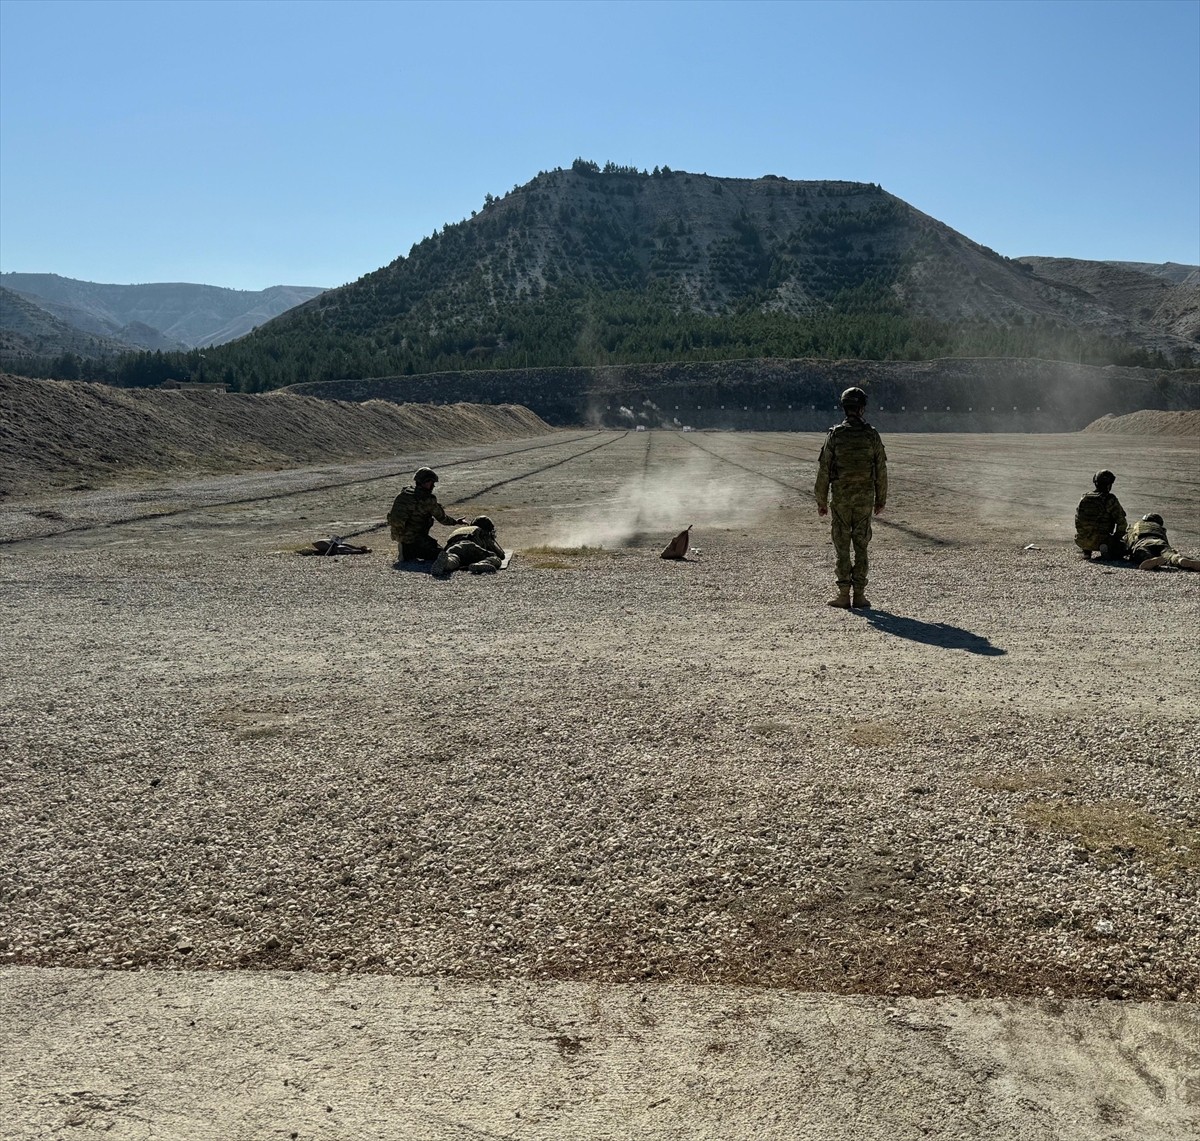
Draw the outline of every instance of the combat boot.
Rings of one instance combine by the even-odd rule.
[[[837,596],[828,600],[827,605],[837,608],[849,609],[851,605],[850,594],[850,587],[839,585]]]
[[[865,592],[865,587],[854,587],[852,604],[853,608],[866,609],[871,608],[871,603],[867,598]]]
[[[450,571],[448,564],[447,552],[443,550],[434,561],[430,569],[431,576],[440,577],[444,577],[449,575]]]

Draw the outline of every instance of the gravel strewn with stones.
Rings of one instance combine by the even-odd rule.
[[[382,534],[364,558],[302,559],[291,552],[341,523],[381,517],[396,487],[368,485],[15,544],[2,554],[6,621],[0,711],[0,962],[60,966],[297,969],[452,976],[743,983],[850,993],[1195,998],[1200,982],[1200,722],[1197,683],[1200,576],[1081,564],[1063,522],[1096,467],[1112,466],[1128,511],[1161,509],[1179,549],[1197,549],[1195,441],[1082,437],[896,437],[888,440],[894,492],[873,544],[872,614],[827,609],[833,553],[806,495],[819,436],[616,434],[597,452],[576,433],[554,450],[462,464],[439,487],[443,503],[492,514],[517,558],[501,575],[437,580],[393,567]],[[677,565],[656,558],[673,531],[693,521],[698,557]],[[59,497],[46,531],[71,523],[71,501]],[[573,549],[608,533],[606,549]],[[516,479],[575,452],[581,458]]]

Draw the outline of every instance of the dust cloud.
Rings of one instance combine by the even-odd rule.
[[[642,473],[617,490],[605,506],[590,506],[588,518],[556,531],[547,541],[547,546],[617,548],[660,539],[664,546],[675,534],[692,524],[698,528],[743,525],[761,519],[776,506],[775,496],[764,495],[762,482],[749,473],[738,472],[714,457],[698,451],[668,469],[660,467]]]

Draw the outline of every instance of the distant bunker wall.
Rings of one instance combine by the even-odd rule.
[[[524,405],[551,425],[785,431],[822,431],[840,417],[838,398],[843,389],[857,384],[869,393],[868,419],[893,431],[989,432],[1074,432],[1102,416],[1127,414],[1141,409],[1200,410],[1200,369],[1160,370],[1111,366],[1103,367],[1041,360],[951,359],[923,362],[760,360],[617,366],[466,371],[358,380],[311,382],[289,386],[289,393],[352,401],[380,399],[398,403],[507,403]]]

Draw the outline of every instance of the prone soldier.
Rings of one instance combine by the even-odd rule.
[[[436,576],[447,577],[459,568],[465,568],[474,573],[494,573],[500,569],[505,558],[505,550],[498,545],[494,524],[488,516],[478,516],[468,525],[458,527],[449,535],[445,548],[438,556],[431,567],[431,573]]]
[[[1191,558],[1181,555],[1170,546],[1162,516],[1156,513],[1145,515],[1131,526],[1125,536],[1124,542],[1128,549],[1128,559],[1141,570],[1156,570],[1163,566],[1200,572],[1200,559]]]

